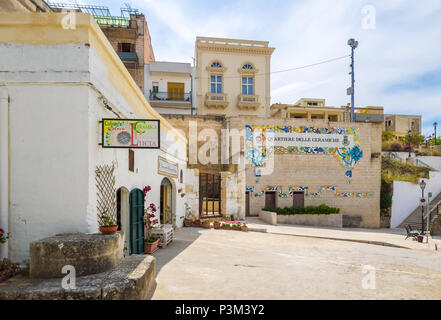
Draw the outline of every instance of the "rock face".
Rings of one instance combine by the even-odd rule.
[[[30,278],[58,278],[66,276],[62,272],[62,268],[67,265],[71,265],[75,268],[76,276],[90,275],[104,272],[113,268],[120,262],[123,256],[124,239],[123,234],[119,232],[113,235],[91,234],[64,234],[46,238],[30,243]]]
[[[32,279],[23,275],[19,275],[10,279],[5,282],[0,284],[0,300],[112,300],[144,300],[150,298],[155,288],[155,279],[156,261],[153,256],[145,255],[132,255],[123,259],[120,264],[106,272],[81,277],[77,277],[75,283],[76,289],[63,289],[62,284],[62,279]]]

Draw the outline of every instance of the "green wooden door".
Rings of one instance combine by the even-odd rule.
[[[144,222],[143,218],[144,214],[144,200],[142,191],[138,189],[133,189],[130,194],[130,254],[142,254],[144,251]]]

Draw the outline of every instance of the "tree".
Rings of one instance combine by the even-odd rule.
[[[404,145],[418,146],[424,143],[425,139],[425,137],[424,136],[417,133],[413,133],[409,136],[410,135],[406,135],[403,137],[401,139]]]
[[[390,141],[394,139],[395,137],[396,136],[392,133],[388,131],[382,131],[382,140],[383,142],[388,141]]]

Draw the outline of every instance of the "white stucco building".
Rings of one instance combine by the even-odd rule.
[[[145,95],[152,107],[161,114],[196,114],[195,106],[196,107],[193,81],[195,69],[188,63],[170,62],[158,61],[152,61],[149,65],[145,65],[145,78],[144,82],[145,86]]]

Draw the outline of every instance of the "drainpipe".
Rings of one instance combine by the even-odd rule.
[[[0,227],[7,233],[9,229],[9,182],[9,96],[6,87],[0,87]],[[0,244],[0,258],[8,257],[8,241],[4,244]]]

